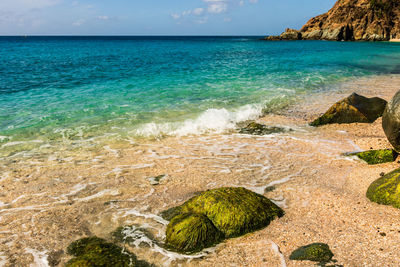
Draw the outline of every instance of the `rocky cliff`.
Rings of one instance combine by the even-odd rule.
[[[377,41],[384,41],[392,39],[400,39],[400,0],[338,0],[331,10],[324,14],[315,17],[311,19],[299,30],[288,29],[279,36],[272,36],[266,37],[266,40],[299,40],[303,39],[320,40],[350,41],[354,40]]]

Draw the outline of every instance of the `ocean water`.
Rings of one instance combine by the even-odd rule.
[[[0,37],[0,156],[8,156],[26,150],[59,144],[78,144],[104,138],[134,140],[141,138],[219,132],[234,128],[237,122],[257,118],[265,110],[279,109],[300,95],[305,95],[322,90],[334,90],[337,85],[350,79],[367,76],[400,73],[400,44],[394,43],[300,41],[296,42],[269,42],[258,40],[262,37]]]

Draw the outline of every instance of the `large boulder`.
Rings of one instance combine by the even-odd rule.
[[[312,126],[320,126],[328,124],[337,123],[352,123],[356,122],[361,123],[371,123],[373,122],[382,115],[385,109],[387,102],[386,100],[377,97],[369,98],[354,93],[346,98],[338,102],[331,107],[327,112],[317,119],[310,124]]]
[[[186,253],[192,251],[197,251],[209,246],[221,240],[221,236],[227,238],[239,236],[266,227],[275,218],[283,216],[284,211],[268,199],[262,196],[244,188],[237,188],[227,187],[206,191],[192,198],[171,213],[175,215],[170,222],[167,228],[167,235],[166,244],[178,251]]]
[[[386,205],[390,205],[397,208],[400,208],[400,169],[396,169],[380,178],[372,183],[368,189],[366,195],[371,201],[379,204]]]
[[[224,236],[205,215],[200,214],[184,213],[186,214],[181,214],[173,218],[167,227],[166,234],[166,243],[171,247],[181,252],[190,253],[198,252],[205,248],[210,247],[215,244],[220,242]]]
[[[385,110],[383,114],[382,123],[383,129],[389,141],[397,152],[400,152],[400,91],[398,91],[392,99],[387,105]]]

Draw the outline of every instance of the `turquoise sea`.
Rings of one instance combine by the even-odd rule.
[[[38,37],[0,37],[0,156],[6,156],[38,146],[102,138],[125,139],[134,140],[141,137],[159,137],[169,135],[181,135],[211,132],[221,132],[234,127],[237,122],[258,117],[264,109],[271,110],[281,107],[299,95],[305,95],[322,90],[334,90],[336,85],[347,80],[365,76],[400,73],[400,44],[395,43],[302,41],[284,42],[262,42],[259,37]]]

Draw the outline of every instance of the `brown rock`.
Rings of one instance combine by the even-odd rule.
[[[301,39],[322,40],[349,41],[355,40],[376,41],[386,41],[392,39],[400,39],[400,1],[396,0],[338,0],[330,11],[310,19],[302,28],[299,32],[301,35]]]
[[[352,123],[356,122],[363,123],[372,123],[383,114],[387,103],[386,100],[377,97],[371,98],[367,98],[363,96],[354,93],[346,98],[338,102],[331,107],[327,112],[317,119],[310,124],[312,126],[319,126],[327,124],[338,123]]]

